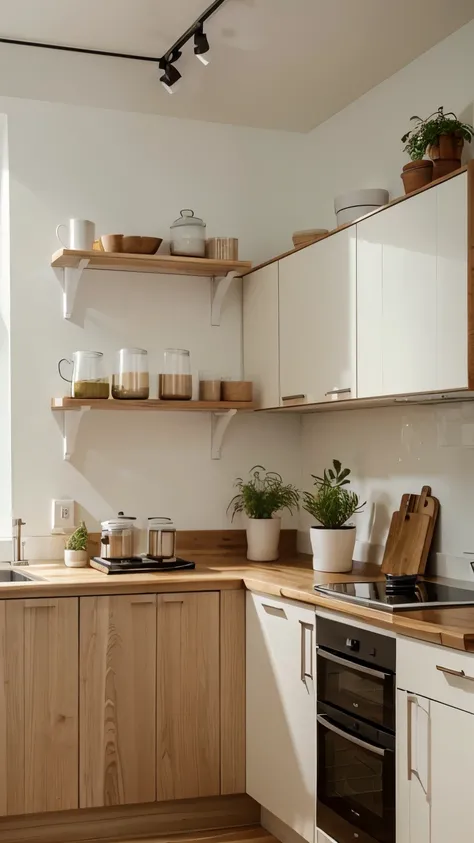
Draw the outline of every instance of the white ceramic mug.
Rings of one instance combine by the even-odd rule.
[[[87,251],[92,250],[95,237],[95,225],[92,221],[80,219],[70,219],[68,225],[64,224],[59,224],[56,229],[56,235],[59,241],[64,248]],[[63,228],[69,229],[69,244],[67,244],[61,239],[60,230]]]

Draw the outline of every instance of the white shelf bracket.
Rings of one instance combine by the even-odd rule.
[[[92,409],[88,406],[84,406],[77,410],[64,411],[60,413],[55,413],[61,429],[63,444],[63,460],[70,461],[75,449],[77,436],[84,413]]]
[[[238,411],[236,409],[232,409],[225,412],[213,412],[211,416],[211,458],[218,461],[221,457],[223,441],[228,427],[231,421]]]
[[[222,306],[231,284],[234,278],[239,277],[239,272],[232,270],[222,277],[215,277],[211,278],[211,326],[220,326]]]
[[[76,267],[66,267],[56,270],[61,282],[63,290],[63,317],[68,320],[71,318],[79,284],[83,271],[89,266],[89,258],[82,258]]]

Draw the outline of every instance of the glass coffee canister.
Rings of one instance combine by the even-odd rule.
[[[120,400],[145,400],[149,398],[149,384],[148,355],[146,350],[138,348],[127,348],[119,350],[117,356],[115,371],[112,377],[112,398]]]
[[[109,399],[109,380],[104,371],[103,353],[95,351],[77,351],[72,354],[72,360],[65,358],[61,359],[58,364],[58,371],[63,380],[71,383],[71,396],[76,399]],[[64,363],[71,365],[72,369],[71,378],[66,377],[61,370]]]
[[[190,352],[184,349],[170,348],[165,350],[163,369],[159,376],[159,398],[165,400],[190,400],[192,397],[192,381],[190,357]]]

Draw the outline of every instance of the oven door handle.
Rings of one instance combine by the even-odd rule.
[[[384,757],[387,752],[384,748],[371,744],[357,737],[333,724],[327,717],[326,715],[317,714],[316,719],[320,725],[352,743],[365,749],[379,756]]]
[[[324,650],[319,646],[317,649],[317,655],[328,660],[361,673],[364,673],[373,677],[381,679],[385,679],[389,678],[393,675],[390,673],[363,665],[351,660],[340,657]]]

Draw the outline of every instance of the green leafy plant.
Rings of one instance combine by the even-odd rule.
[[[333,468],[325,469],[322,477],[312,475],[317,490],[316,494],[308,492],[303,492],[303,508],[319,522],[324,527],[332,529],[340,528],[356,513],[361,512],[366,502],[361,503],[357,494],[343,487],[350,484],[349,476],[351,472],[349,468],[342,468],[341,462],[333,459]]]
[[[401,142],[405,144],[404,149],[412,160],[421,160],[429,146],[437,144],[441,135],[454,135],[471,143],[474,132],[474,127],[470,124],[461,122],[453,112],[444,113],[444,108],[439,106],[438,110],[425,119],[415,116],[411,117],[410,121],[416,121],[414,127],[402,136]]]
[[[69,538],[66,543],[65,549],[72,551],[83,551],[87,550],[88,536],[88,532],[84,522],[82,521],[79,526]]]
[[[238,493],[233,497],[228,506],[227,511],[232,510],[232,521],[236,513],[245,512],[251,519],[270,519],[276,512],[286,509],[291,512],[299,507],[299,492],[292,484],[284,484],[281,475],[275,472],[267,471],[263,466],[257,465],[252,468],[249,473],[250,479],[244,482],[243,478],[237,478],[234,485],[238,489]]]

